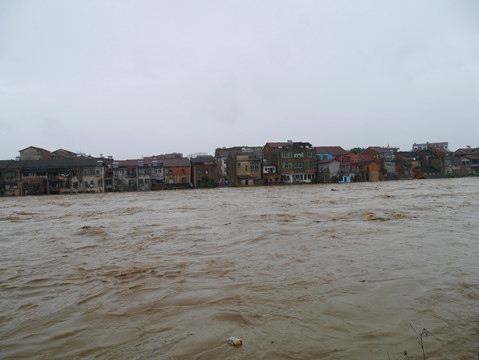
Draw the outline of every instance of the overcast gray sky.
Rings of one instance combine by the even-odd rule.
[[[449,141],[452,150],[466,145],[479,146],[479,0],[385,1],[346,0],[192,1],[30,0],[0,0],[0,159],[11,159],[18,155],[18,151],[31,145],[54,151],[59,148],[95,155],[113,155],[117,160],[171,152],[205,152],[213,154],[216,147],[243,145],[263,145],[268,141],[308,141],[315,145],[339,145],[345,148],[392,145],[408,151],[413,142]]]

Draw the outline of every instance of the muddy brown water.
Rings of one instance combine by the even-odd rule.
[[[479,178],[408,181],[373,183],[218,189],[206,190],[0,198],[0,358],[5,359],[330,359],[404,359],[404,350],[414,359],[422,359],[422,352],[412,328],[429,330],[430,334],[423,338],[427,359],[478,359],[479,348]],[[228,335],[243,339],[241,348],[226,344]]]

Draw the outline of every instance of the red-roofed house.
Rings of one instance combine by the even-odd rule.
[[[349,153],[349,151],[347,151],[340,146],[317,146],[316,149],[318,160],[327,160],[335,158],[338,159],[341,155],[345,155]]]

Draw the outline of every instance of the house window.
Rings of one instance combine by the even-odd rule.
[[[86,175],[94,175],[95,173],[95,168],[84,168],[83,170],[83,174]]]
[[[186,183],[186,177],[182,177],[181,181],[182,183]]]
[[[284,162],[282,165],[283,169],[291,169],[292,167],[292,163],[290,162]]]
[[[5,175],[6,179],[10,179],[15,178],[15,172],[9,171],[5,173],[7,174]]]
[[[284,158],[290,158],[292,157],[292,153],[290,152],[283,152],[282,154],[281,152],[281,157]]]
[[[304,167],[304,164],[300,162],[296,162],[295,164],[294,162],[294,168],[296,169],[300,169]]]
[[[250,162],[250,169],[253,170],[258,170],[259,168],[259,163],[257,162]]]
[[[201,170],[199,169],[197,169],[197,175],[201,175]]]
[[[103,185],[103,180],[101,179],[99,180],[98,181],[98,187],[102,187]]]
[[[237,162],[237,167],[240,168],[241,166],[241,162]]]
[[[312,169],[310,168],[315,168],[315,163],[313,162],[307,162],[306,165],[306,167]]]
[[[211,176],[212,175],[214,175],[214,168],[210,169]]]
[[[185,175],[185,169],[181,169],[181,174],[184,175]]]
[[[314,157],[317,155],[313,152],[307,152],[307,155],[305,156],[310,157]]]

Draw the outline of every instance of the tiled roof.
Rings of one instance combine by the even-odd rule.
[[[386,153],[393,152],[393,149],[391,148],[379,147],[375,146],[371,146],[367,148],[370,149],[380,154],[382,153]]]
[[[69,158],[73,158],[77,157],[77,153],[68,150],[62,149],[57,149],[51,153],[52,157]]]
[[[214,163],[216,160],[213,156],[209,156],[209,155],[207,156],[199,156],[195,158],[190,159],[191,163],[194,164],[201,164],[205,163],[212,162]]]
[[[330,154],[334,156],[344,155],[345,154],[350,153],[344,149],[340,146],[317,146],[316,149],[318,154]]]
[[[277,148],[285,146],[287,146],[290,144],[287,142],[267,142],[265,146],[267,145],[272,148]]]
[[[318,164],[326,164],[330,163],[334,161],[339,161],[339,160],[332,158],[331,159],[323,160],[318,161]]]
[[[153,165],[153,162],[156,161],[157,165],[161,165],[164,163],[165,159],[158,159],[155,157],[146,157],[142,159],[134,159],[120,160],[116,160],[112,163],[116,166],[117,163],[119,168],[120,167],[138,167],[141,162],[144,166],[150,165]]]
[[[260,154],[262,153],[263,147],[261,146],[234,146],[236,147],[224,148],[217,148],[215,151],[215,157],[219,158],[222,157],[228,157],[229,153],[230,154],[251,153]]]
[[[45,149],[33,146],[28,146],[28,147],[21,150],[19,150],[19,152],[23,151],[27,149],[31,148],[43,151],[50,153],[50,151]]]
[[[375,159],[371,156],[363,154],[359,154],[358,157],[359,162],[374,162]]]
[[[164,167],[190,167],[190,160],[187,158],[164,158],[166,159],[161,159],[162,164],[163,162]]]
[[[407,158],[414,158],[418,155],[416,153],[411,151],[407,152],[405,151],[401,151],[403,152],[398,152],[397,154]]]
[[[13,160],[0,160],[0,169],[6,169],[10,164]]]
[[[10,160],[4,161],[0,161],[0,168],[9,169],[25,169],[29,170],[34,169],[50,169],[65,168],[78,167],[93,166],[97,166],[99,159],[81,159],[77,158],[73,159],[52,158],[44,160],[26,160],[16,161]]]
[[[143,162],[143,164],[148,164],[149,162],[139,159],[131,159],[127,160],[119,160],[114,162],[119,164],[117,165],[120,167],[137,167],[139,162]]]
[[[474,152],[474,151],[478,149],[475,148],[460,148],[458,149],[453,153],[458,154],[466,154]]]
[[[98,161],[102,161],[102,159],[92,159],[78,158],[72,159],[50,158],[52,159],[40,160],[29,160],[23,161],[23,168],[28,169],[45,169],[60,168],[75,167],[96,166],[98,163]]]
[[[416,152],[421,153],[425,155],[428,156],[436,157],[437,155],[433,152],[429,150],[419,150]]]

